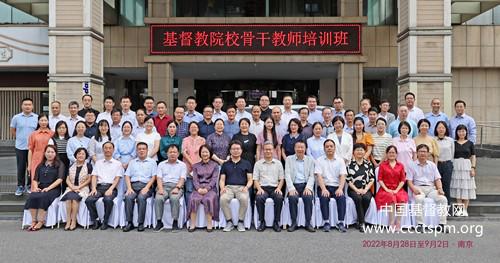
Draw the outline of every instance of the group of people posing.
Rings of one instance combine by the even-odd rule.
[[[334,227],[345,233],[346,195],[355,202],[359,230],[364,231],[365,214],[373,197],[379,209],[388,208],[390,225],[399,230],[401,218],[394,212],[408,202],[408,191],[412,191],[415,204],[424,205],[424,198],[433,198],[438,205],[445,207],[454,200],[465,207],[458,216],[467,216],[468,201],[476,198],[475,189],[476,160],[474,148],[476,129],[474,120],[465,113],[466,103],[460,99],[454,103],[456,115],[449,119],[441,110],[441,101],[436,98],[431,101],[432,112],[425,114],[415,104],[415,95],[410,92],[404,95],[406,103],[399,105],[396,116],[390,112],[390,102],[382,101],[378,109],[371,106],[369,98],[361,100],[359,114],[344,109],[342,97],[334,97],[332,107],[318,108],[316,96],[308,96],[307,106],[294,111],[292,95],[283,96],[283,106],[269,107],[269,96],[261,96],[259,103],[247,111],[245,97],[236,98],[235,105],[224,107],[224,100],[218,96],[199,114],[195,97],[188,97],[184,106],[175,107],[173,117],[167,114],[167,103],[145,97],[144,107],[132,112],[130,96],[120,98],[120,110],[116,109],[114,97],[104,98],[104,113],[92,108],[92,95],[82,96],[83,109],[75,100],[68,104],[69,117],[61,115],[61,102],[51,102],[51,116],[33,113],[33,101],[27,98],[22,101],[22,112],[13,117],[10,126],[16,141],[18,184],[15,194],[30,193],[25,208],[31,211],[32,223],[28,229],[34,231],[41,229],[45,223],[46,211],[55,199],[66,202],[67,217],[66,230],[74,230],[77,226],[77,216],[80,202],[85,202],[94,229],[107,229],[115,198],[123,196],[125,204],[126,232],[132,230],[134,205],[138,208],[138,231],[144,231],[147,198],[154,197],[155,231],[164,229],[164,204],[169,199],[174,232],[185,224],[179,221],[180,210],[185,204],[190,222],[187,231],[195,231],[198,208],[203,207],[206,217],[207,231],[211,232],[221,209],[227,223],[223,231],[245,231],[244,221],[247,210],[256,206],[258,215],[257,231],[265,231],[265,202],[270,197],[274,204],[273,230],[281,231],[279,221],[284,199],[288,198],[291,220],[288,231],[296,231],[299,197],[304,202],[305,230],[314,232],[311,222],[314,204],[319,201],[323,221],[322,230],[329,231]],[[238,218],[233,221],[230,204],[235,197],[239,203]],[[335,199],[338,219],[330,218],[330,198]],[[96,203],[102,197],[104,205],[104,217],[99,220]],[[425,227],[423,213],[416,216],[417,228]],[[439,223],[444,226],[447,217],[446,213],[440,215]]]

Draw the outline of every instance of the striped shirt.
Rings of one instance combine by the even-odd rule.
[[[379,161],[382,160],[385,154],[385,151],[388,146],[392,145],[393,142],[391,134],[385,133],[382,136],[377,133],[373,133],[372,136],[374,143],[372,154],[375,160]]]

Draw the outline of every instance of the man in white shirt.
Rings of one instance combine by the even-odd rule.
[[[226,113],[223,111],[222,110],[224,104],[223,102],[223,98],[220,96],[216,96],[213,100],[212,105],[214,108],[214,112],[212,117],[212,121],[215,122],[215,120],[220,119],[224,120],[222,121],[227,121],[228,117]]]
[[[328,139],[323,142],[325,154],[316,160],[315,173],[317,180],[318,188],[317,192],[320,200],[320,207],[324,223],[322,231],[329,232],[331,228],[331,220],[333,223],[333,218],[330,218],[330,210],[329,208],[330,198],[334,198],[337,205],[337,210],[338,222],[337,227],[340,232],[346,232],[347,230],[343,221],[345,216],[346,206],[346,199],[343,191],[345,185],[347,172],[344,160],[341,158],[335,156],[335,144],[333,140]]]
[[[58,101],[53,101],[51,104],[51,110],[52,114],[53,115],[49,116],[49,126],[52,131],[55,131],[56,124],[60,121],[65,121],[66,123],[66,118],[65,116],[61,114],[61,103]]]
[[[278,106],[276,106],[272,108],[272,119],[274,120],[275,126],[275,130],[277,134],[278,135],[282,137],[288,133],[288,123],[286,123],[281,119],[282,117],[282,112],[280,107]]]
[[[136,113],[133,111],[131,109],[132,104],[131,99],[129,96],[123,96],[120,101],[120,104],[122,111],[121,110],[122,116],[121,120],[123,124],[123,122],[127,121],[131,122],[133,128],[134,127],[137,125]]]
[[[333,100],[333,105],[334,107],[333,114],[332,118],[339,116],[343,118],[344,118],[345,112],[343,98],[339,96],[335,96]]]
[[[173,221],[171,230],[176,231],[179,223],[180,199],[183,195],[183,189],[186,178],[187,170],[186,164],[178,159],[179,154],[179,150],[174,143],[167,148],[167,153],[168,159],[163,161],[158,165],[157,174],[157,192],[155,198],[155,210],[157,222],[154,231],[159,232],[162,230],[164,225],[162,220],[164,209],[164,204],[166,200],[170,199],[171,213]]]
[[[74,132],[75,126],[78,121],[85,121],[85,119],[79,116],[78,113],[79,109],[79,105],[78,102],[74,101],[70,101],[68,105],[68,110],[70,114],[70,116],[66,118],[66,124],[67,122],[69,136],[72,137]]]
[[[236,101],[236,105],[237,109],[236,114],[236,121],[238,121],[243,118],[252,119],[252,117],[250,113],[249,113],[245,110],[246,104],[245,98],[243,97],[238,97]]]
[[[111,113],[114,108],[115,104],[115,101],[113,97],[109,96],[104,99],[104,105],[105,111],[98,114],[96,121],[97,124],[100,120],[104,119],[108,121],[108,123],[112,123]]]
[[[261,110],[260,106],[256,105],[255,104],[252,108],[252,119],[250,119],[250,123],[249,132],[255,135],[256,137],[263,131],[264,127],[264,121],[261,120]]]
[[[288,126],[289,121],[294,118],[299,119],[299,116],[297,112],[293,110],[292,109],[293,101],[292,96],[288,95],[285,95],[283,98],[284,112],[283,110],[282,116],[281,118],[284,123]]]
[[[408,118],[416,123],[418,123],[420,120],[425,118],[425,116],[422,110],[416,106],[415,105],[415,94],[411,92],[407,92],[405,95],[405,99],[406,105],[409,111],[409,113]]]
[[[103,144],[104,159],[96,161],[92,172],[91,187],[91,191],[85,202],[90,214],[90,217],[93,222],[92,229],[97,230],[101,224],[101,230],[106,230],[108,227],[108,221],[114,205],[113,201],[117,194],[117,187],[121,178],[123,175],[123,168],[121,163],[117,160],[113,159],[114,145],[112,142],[108,141]],[[96,205],[97,200],[103,196],[103,200],[105,213],[102,223],[98,221],[98,217]]]

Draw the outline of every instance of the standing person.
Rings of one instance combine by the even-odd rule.
[[[252,177],[253,167],[249,161],[242,159],[243,145],[239,140],[233,140],[230,144],[230,157],[227,162],[224,163],[221,168],[219,185],[221,194],[220,199],[220,205],[227,223],[223,231],[227,232],[231,231],[234,227],[230,205],[233,198],[237,199],[239,203],[238,219],[237,228],[239,232],[245,232],[244,220],[248,208],[249,198],[249,192],[252,185]],[[240,124],[244,120],[249,120],[243,117],[240,121]]]
[[[393,113],[389,112],[391,106],[390,105],[389,101],[384,99],[385,100],[381,100],[380,105],[379,104],[380,110],[379,117],[381,117],[385,119],[387,124],[386,126],[389,127],[390,124],[395,120],[395,116]]]
[[[199,135],[199,125],[195,122],[191,122],[189,125],[190,136],[183,139],[182,146],[182,151],[183,161],[186,165],[188,174],[186,178],[185,187],[185,196],[186,204],[190,204],[189,203],[190,196],[193,191],[193,187],[192,166],[196,163],[200,162],[201,160],[199,153],[200,147],[205,144],[205,139]]]
[[[200,162],[194,164],[192,168],[193,172],[193,184],[194,190],[189,200],[188,209],[188,213],[190,216],[190,225],[188,231],[191,232],[195,231],[197,212],[200,204],[203,204],[207,223],[207,232],[212,232],[213,228],[212,219],[218,222],[219,218],[218,214],[219,212],[217,181],[219,177],[219,166],[212,158],[213,153],[207,145],[202,145],[199,149],[199,156],[201,160]]]
[[[86,130],[86,126],[85,122],[81,121],[80,121],[76,123],[75,128],[73,135],[68,141],[66,151],[68,158],[70,162],[70,165],[74,163],[76,160],[74,156],[77,149],[79,148],[83,148],[87,149],[90,142],[90,138],[84,136]]]
[[[421,144],[425,144],[429,147],[430,151],[429,152],[429,156],[430,160],[437,164],[439,155],[439,148],[436,139],[433,137],[428,133],[430,126],[430,122],[426,119],[421,119],[418,123],[419,134],[414,138],[415,144],[417,146]]]
[[[302,107],[299,111],[299,118],[301,125],[302,131],[301,133],[304,139],[305,140],[309,139],[312,135],[312,126],[308,121],[309,111],[307,107]]]
[[[94,164],[99,160],[103,159],[104,157],[103,146],[105,142],[112,141],[107,120],[103,119],[104,120],[99,121],[98,128],[99,126],[99,131],[96,135],[91,138],[88,146],[89,152],[91,159]]]
[[[185,112],[184,121],[188,123],[190,123],[193,121],[200,122],[204,119],[203,115],[196,111],[197,101],[196,103],[196,98],[192,96],[190,96],[186,98],[186,102],[185,104],[187,111]],[[211,120],[211,115],[210,118]]]
[[[153,118],[155,127],[156,127],[156,131],[160,134],[161,138],[165,136],[167,132],[167,124],[173,120],[172,117],[167,114],[167,106],[165,102],[163,101],[158,101],[156,107],[158,114]]]
[[[269,107],[270,103],[270,98],[266,95],[262,95],[259,100],[259,107],[261,111],[261,115],[260,117],[263,122],[267,117],[271,117],[272,111]]]
[[[272,118],[275,124],[275,129],[278,136],[282,137],[287,133],[288,123],[284,123],[286,122],[281,118],[282,116],[282,112],[280,107],[279,106],[275,106],[272,110]]]
[[[334,108],[333,113],[333,118],[337,116],[344,118],[345,115],[344,104],[343,98],[339,96],[337,96],[333,98],[333,104]]]
[[[453,170],[453,162],[455,151],[455,141],[450,137],[449,132],[448,124],[443,121],[437,121],[434,132],[435,137],[440,150],[437,166],[440,174],[444,192],[449,204],[451,203],[450,188]]]
[[[368,112],[371,107],[371,103],[370,99],[366,98],[365,98],[361,100],[360,101],[360,112],[354,117],[361,117],[364,122],[364,126],[368,126],[369,123]]]
[[[387,158],[385,153],[388,146],[392,145],[393,141],[392,136],[386,132],[387,122],[385,118],[379,117],[376,122],[377,128],[377,132],[372,135],[374,143],[374,145],[372,153],[375,167],[377,167]]]
[[[313,196],[315,180],[314,173],[315,165],[314,160],[312,157],[305,155],[306,149],[306,143],[303,141],[297,141],[294,146],[294,155],[287,156],[285,163],[285,175],[286,185],[288,192],[290,216],[292,222],[287,232],[293,232],[298,228],[297,221],[298,206],[299,198],[303,198],[305,217],[305,229],[309,232],[315,232],[314,228],[311,225],[311,220],[313,209],[313,203],[314,196]]]
[[[413,138],[417,136],[418,132],[418,130],[417,123],[412,120],[408,118],[408,109],[406,105],[400,105],[398,109],[398,118],[390,124],[387,132],[394,138],[399,136],[399,126],[401,122],[405,121],[409,124],[411,128],[410,137]]]
[[[443,112],[440,110],[441,106],[441,100],[437,98],[433,98],[431,102],[431,105],[432,111],[426,114],[425,113],[425,117],[431,124],[430,123],[429,133],[431,136],[435,134],[435,129],[437,122],[442,121],[444,121],[448,126],[449,124],[449,119],[447,115]]]
[[[351,135],[344,131],[344,124],[345,124],[343,116],[335,116],[333,120],[334,132],[329,135],[327,138],[333,140],[336,146],[336,156],[341,157],[344,161],[347,166],[352,159],[353,145],[353,140]]]
[[[49,116],[49,127],[51,127],[51,131],[55,131],[55,127],[58,122],[61,121],[66,121],[66,117],[65,116],[61,114],[61,103],[58,101],[53,101],[51,104],[51,109],[52,115]]]
[[[213,109],[211,106],[205,106],[203,110],[203,118],[201,121],[197,122],[199,127],[199,135],[206,139],[209,135],[215,132],[214,122],[212,121]]]
[[[123,124],[122,116],[122,112],[116,109],[115,108],[112,112],[111,117],[112,115],[112,123],[110,123],[110,134],[113,141],[119,138],[122,134],[122,122]]]
[[[414,141],[409,135],[412,129],[409,123],[404,121],[399,124],[398,130],[399,136],[393,139],[393,145],[398,149],[397,154],[397,160],[403,164],[406,170],[411,165],[416,158],[416,146]]]
[[[174,121],[170,121],[167,125],[167,134],[161,138],[160,143],[160,147],[159,151],[160,155],[160,161],[166,160],[168,158],[167,155],[167,150],[169,146],[173,144],[177,145],[178,151],[181,152],[182,146],[182,139],[178,136],[176,135],[177,131],[177,127]]]
[[[359,231],[363,233],[365,226],[365,214],[369,207],[373,196],[371,189],[375,181],[374,170],[373,164],[368,160],[365,157],[366,146],[360,142],[353,145],[353,153],[354,157],[347,168],[347,174],[346,181],[348,184],[348,194],[353,200],[355,204],[357,213]]]
[[[250,119],[250,123],[249,132],[257,136],[263,131],[264,127],[264,122],[261,118],[261,110],[259,106],[255,105],[252,108],[252,119]]]
[[[215,132],[209,135],[206,140],[206,144],[209,146],[213,153],[211,158],[221,166],[226,160],[228,156],[229,148],[229,144],[231,139],[228,135],[224,133],[224,121],[221,119],[217,119],[214,124],[215,128]]]
[[[304,141],[304,140],[301,134],[301,127],[300,122],[298,119],[294,118],[295,119],[291,119],[288,125],[288,133],[283,137],[282,142],[282,160],[285,160],[287,156],[289,156],[295,154],[295,144],[299,141]]]
[[[354,121],[355,115],[353,110],[348,109],[348,110],[345,111],[345,123],[344,130],[348,133],[352,135],[354,131]]]
[[[238,121],[243,118],[247,118],[250,119],[252,118],[251,114],[247,112],[245,108],[246,106],[246,102],[244,97],[242,96],[241,96],[237,98],[236,103],[237,110],[236,113],[236,120]]]
[[[322,112],[317,107],[317,101],[318,103],[317,97],[313,95],[309,95],[307,99],[307,107],[309,111],[308,122],[311,123],[319,122],[321,123],[324,121],[322,116]]]
[[[324,120],[322,124],[323,126],[322,137],[327,138],[330,134],[334,132],[334,129],[332,121],[333,117],[332,110],[330,107],[325,107],[324,109],[323,107],[322,114],[323,120]]]
[[[396,231],[400,231],[400,216],[396,216],[396,211],[399,211],[400,206],[408,202],[408,195],[403,187],[406,181],[405,168],[402,163],[398,162],[396,158],[397,156],[397,147],[393,145],[389,145],[385,151],[386,159],[380,163],[378,175],[378,182],[380,187],[375,197],[377,208],[379,210],[390,205],[391,208],[387,209],[389,214],[389,225],[395,227]]]
[[[144,109],[138,109],[136,112],[136,116],[137,122],[136,126],[133,127],[133,134],[132,132],[133,137],[137,137],[137,135],[143,133],[145,130],[145,121],[146,117],[149,117]],[[153,125],[153,131],[157,132],[156,131],[156,129]]]
[[[155,101],[153,97],[151,96],[146,96],[144,99],[144,103],[143,105],[145,110],[145,114],[150,117],[153,118],[158,114],[154,109],[154,103]]]
[[[138,226],[138,231],[140,232],[144,231],[144,223],[147,204],[147,199],[152,196],[154,190],[153,185],[156,180],[157,170],[157,166],[156,161],[148,157],[148,144],[141,142],[139,142],[136,147],[137,157],[130,162],[124,174],[125,176],[125,184],[127,189],[124,197],[125,205],[125,215],[127,224],[123,230],[124,232],[128,232],[134,228],[133,219],[134,203],[137,202],[138,220],[137,218]]]
[[[188,136],[189,136],[189,132],[188,127],[189,123],[183,121],[184,114],[185,112],[184,107],[180,106],[177,106],[174,111],[174,121],[177,127],[176,135],[181,138],[181,140]]]
[[[137,121],[136,118],[136,113],[133,111],[131,109],[132,104],[131,99],[129,96],[122,96],[120,100],[120,105],[122,110],[121,112],[122,119],[121,117],[122,122],[127,121],[131,122],[132,125],[135,126]]]
[[[28,139],[28,160],[29,174],[32,181],[33,179],[32,175],[34,174],[36,168],[44,158],[44,153],[50,139],[54,133],[50,130],[48,116],[42,113],[38,117],[38,124],[35,131],[31,133]]]
[[[132,131],[132,125],[129,121],[125,121],[122,125],[122,135],[114,141],[115,145],[115,151],[113,155],[113,158],[121,162],[124,170],[127,169],[129,162],[136,157],[136,151],[135,138],[131,135]]]
[[[281,162],[273,157],[273,153],[275,152],[274,145],[271,141],[265,141],[263,148],[263,152],[264,158],[256,162],[253,175],[254,187],[257,190],[256,195],[256,205],[259,219],[259,223],[257,227],[257,231],[261,232],[265,230],[266,226],[264,219],[265,219],[265,204],[268,197],[272,198],[274,203],[274,217],[273,228],[275,232],[280,232],[279,222],[282,208],[283,198],[282,188],[284,184],[284,171]]]
[[[313,132],[313,136],[308,139],[307,140],[307,155],[312,157],[312,158],[316,160],[317,159],[324,154],[323,142],[327,139],[321,136],[322,132],[322,124],[318,122],[317,122],[312,125]]]
[[[369,121],[366,127],[365,126],[365,131],[373,135],[373,134],[377,133],[377,126],[376,124],[378,116],[378,112],[376,108],[374,107],[373,107],[369,109],[368,113],[368,117]]]
[[[31,183],[29,179],[26,185],[26,173],[28,165],[28,154],[29,150],[28,145],[28,140],[31,133],[37,128],[38,122],[38,115],[33,112],[33,100],[30,98],[24,98],[21,103],[22,111],[21,113],[15,115],[12,119],[10,125],[10,130],[11,136],[15,138],[15,147],[17,170],[17,187],[15,193],[16,196],[21,196],[23,192],[29,190]],[[28,179],[30,178],[28,173]]]
[[[68,141],[70,138],[68,131],[68,127],[66,122],[61,120],[55,125],[55,132],[48,142],[48,145],[55,145],[57,150],[58,158],[65,166],[66,170],[66,175],[67,173],[67,169],[69,169],[69,160],[66,151]]]
[[[155,198],[155,210],[157,223],[154,232],[160,232],[164,227],[162,220],[163,216],[165,200],[170,200],[171,215],[173,220],[172,227],[172,231],[176,231],[178,228],[179,213],[181,205],[180,203],[180,199],[183,195],[183,191],[187,173],[187,168],[185,163],[179,160],[179,149],[175,144],[171,144],[166,150],[167,154],[167,159],[158,165],[157,174],[157,192]]]
[[[58,160],[56,147],[52,145],[47,145],[43,151],[43,157],[40,163],[36,167],[33,172],[32,191],[27,200],[25,205],[25,209],[29,209],[32,219],[32,223],[28,230],[31,231],[37,231],[41,229],[45,223],[46,215],[48,209],[52,203],[61,193],[61,184],[65,177],[64,173],[65,169],[64,164]],[[48,124],[48,118],[47,120],[47,126]]]
[[[317,179],[317,187],[318,185],[317,193],[320,200],[320,205],[322,217],[324,222],[323,229],[324,232],[329,232],[331,229],[331,222],[334,218],[330,218],[330,198],[334,198],[337,205],[337,210],[338,222],[337,227],[340,232],[346,232],[347,230],[344,224],[345,213],[346,209],[346,200],[344,192],[344,187],[346,182],[347,170],[343,159],[335,156],[335,144],[330,138],[323,142],[325,154],[316,160],[315,169],[315,175]]]
[[[250,120],[244,118],[239,121],[240,128],[240,132],[234,135],[232,139],[234,141],[240,141],[242,150],[241,158],[250,162],[252,168],[255,163],[257,144],[257,137],[253,134],[249,132],[249,127],[251,127]]]
[[[453,169],[452,178],[450,186],[450,196],[456,199],[458,204],[463,204],[464,207],[459,216],[469,216],[467,211],[470,200],[476,199],[476,186],[475,182],[476,170],[476,158],[474,144],[467,138],[468,132],[466,125],[457,125],[455,135],[456,140],[454,145],[455,149],[453,164]]]
[[[70,101],[68,105],[68,110],[70,115],[66,118],[66,122],[68,126],[68,131],[70,135],[71,136],[74,132],[75,126],[77,122],[81,121],[85,121],[85,119],[79,115],[78,114],[79,105],[78,102],[74,101]]]
[[[359,143],[363,143],[366,147],[365,154],[364,158],[371,161],[373,159],[372,154],[373,147],[374,143],[372,135],[370,133],[366,133],[364,129],[365,127],[365,123],[364,123],[362,118],[360,117],[356,117],[354,121],[354,127],[355,129],[353,135],[352,134],[354,144]]]
[[[449,126],[450,130],[450,134],[455,134],[456,132],[456,128],[461,124],[465,126],[466,126],[468,133],[468,140],[475,144],[476,143],[476,139],[477,131],[475,120],[471,117],[465,113],[466,104],[465,102],[461,100],[457,100],[454,105],[456,114],[454,117],[450,119],[450,124]]]
[[[157,154],[159,150],[160,143],[161,137],[159,133],[153,130],[154,126],[154,123],[152,118],[148,116],[145,119],[145,129],[143,133],[138,134],[135,138],[136,142],[143,142],[147,144],[148,146],[148,156],[154,160],[157,161],[158,159]]]
[[[263,146],[266,141],[271,141],[273,144],[275,152],[273,152],[273,158],[280,160],[281,156],[281,150],[282,138],[277,133],[275,129],[275,125],[274,120],[270,117],[264,120],[264,129],[257,137],[257,151],[256,160],[260,160],[264,158],[263,151]]]
[[[214,113],[211,120],[215,122],[215,120],[220,118],[221,119],[224,121],[227,121],[228,119],[228,115],[222,110],[224,103],[223,99],[221,96],[217,96],[213,98],[212,105],[214,109]]]
[[[123,174],[122,164],[118,161],[112,158],[114,150],[114,144],[110,141],[108,141],[103,144],[104,159],[99,160],[95,163],[91,178],[91,191],[85,202],[90,214],[90,217],[93,222],[92,229],[97,230],[100,226],[102,231],[108,229],[108,223],[114,204],[113,200],[117,195],[117,189],[119,181]],[[105,214],[102,222],[98,222],[98,217],[96,203],[100,197],[103,197],[104,208]]]
[[[78,115],[83,118],[85,118],[85,115],[87,111],[92,111],[96,117],[98,116],[100,112],[92,107],[93,97],[89,94],[84,94],[81,99],[83,107],[82,109],[78,111]]]
[[[239,124],[237,120],[236,122],[236,108],[233,106],[229,106],[227,109],[227,115],[225,120],[221,118],[224,122],[224,133],[230,137],[231,138],[236,134],[239,132]],[[214,118],[211,119],[215,122]]]
[[[86,137],[90,138],[96,135],[98,131],[98,126],[96,122],[96,117],[93,111],[87,111],[85,114],[85,122],[86,126],[85,135]]]
[[[108,121],[108,125],[110,123],[112,123],[112,119],[111,114],[115,106],[115,101],[113,97],[111,96],[109,96],[104,99],[104,107],[105,111],[98,114],[96,121],[97,123],[101,120],[103,120],[103,119]]]
[[[85,200],[90,192],[89,187],[91,180],[91,175],[93,168],[91,164],[85,161],[89,158],[87,150],[84,148],[78,148],[75,152],[74,157],[76,161],[69,169],[66,179],[66,183],[67,187],[66,190],[61,197],[61,202],[66,202],[66,223],[65,230],[75,230],[77,225],[77,218],[80,202]]]
[[[405,97],[406,106],[407,106],[409,112],[408,117],[411,120],[417,124],[420,120],[425,118],[425,116],[422,110],[415,105],[415,94],[411,92],[407,92],[404,97]]]
[[[299,116],[297,112],[293,110],[292,109],[293,101],[292,96],[288,95],[285,95],[283,98],[283,102],[284,110],[281,117],[281,118],[287,126],[288,125],[290,120],[296,118],[294,119],[299,119]]]

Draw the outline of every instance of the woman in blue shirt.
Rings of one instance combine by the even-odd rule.
[[[288,125],[288,134],[285,135],[282,140],[282,160],[285,160],[287,156],[289,156],[295,154],[294,146],[297,141],[304,141],[303,139],[303,135],[301,134],[302,130],[302,126],[299,120],[295,118],[294,118],[292,119],[291,119]]]
[[[308,139],[307,140],[307,154],[315,159],[316,159],[324,154],[323,144],[326,139],[327,138],[321,137],[321,136],[323,128],[321,123],[319,122],[315,122],[312,127],[313,131],[313,136]]]
[[[121,162],[124,169],[128,167],[129,162],[136,157],[135,142],[135,138],[131,135],[133,129],[131,121],[125,121],[122,125],[122,135],[114,141],[115,147],[115,151],[112,157]]]

